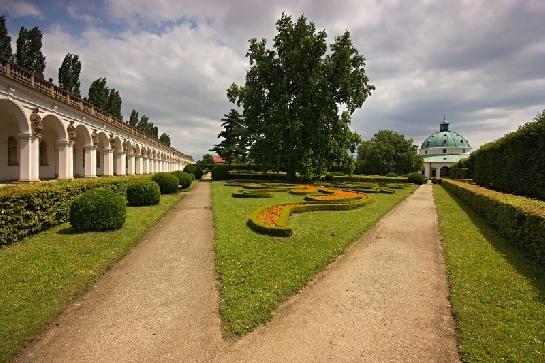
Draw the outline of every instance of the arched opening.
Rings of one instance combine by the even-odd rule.
[[[92,145],[91,135],[88,129],[83,125],[79,125],[75,128],[76,136],[74,141],[73,152],[73,169],[75,177],[84,177],[90,173],[86,173],[86,169],[88,169],[92,166],[88,165],[89,158],[86,158],[86,147]]]
[[[40,179],[51,179],[58,178],[61,161],[59,147],[59,141],[66,141],[67,137],[67,134],[63,124],[55,115],[48,115],[42,118],[42,123],[43,129],[39,143],[39,175]]]
[[[450,175],[450,168],[446,166],[444,166],[440,168],[440,176],[443,177],[449,177]]]
[[[1,131],[0,136],[0,180],[17,180],[21,178],[21,154],[22,150],[21,143],[18,134],[23,133],[28,133],[30,128],[23,111],[17,104],[10,100],[4,99],[0,99],[0,127]]]
[[[96,176],[109,176],[113,175],[112,166],[112,160],[110,146],[110,142],[108,137],[106,133],[102,132],[97,132],[98,141],[96,151]]]

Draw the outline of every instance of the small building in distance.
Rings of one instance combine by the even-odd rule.
[[[225,164],[226,162],[222,157],[218,155],[214,155],[213,158],[213,162],[216,164]]]
[[[469,142],[460,134],[453,131],[449,131],[449,123],[445,118],[440,124],[440,130],[431,135],[424,140],[418,153],[423,156],[423,167],[422,174],[428,178],[450,176],[450,169],[451,165],[459,161],[468,157],[471,150]]]

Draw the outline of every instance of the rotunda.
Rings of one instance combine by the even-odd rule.
[[[440,130],[431,135],[424,140],[418,153],[423,156],[423,167],[422,174],[428,178],[434,177],[438,178],[450,175],[450,166],[460,160],[468,157],[471,150],[470,144],[463,136],[458,133],[453,131],[449,131],[449,123],[445,118],[440,124]]]

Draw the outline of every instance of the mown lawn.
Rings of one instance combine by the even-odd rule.
[[[451,290],[450,298],[457,323],[459,339],[459,347],[463,360],[468,362],[481,361],[545,362],[545,272],[500,236],[481,218],[450,195],[441,186],[434,186],[434,194],[439,217],[440,231],[443,241]]]
[[[0,361],[6,361],[14,357],[24,345],[45,330],[57,315],[69,304],[91,287],[105,271],[129,252],[140,240],[143,235],[182,198],[184,194],[180,193],[175,195],[162,195],[160,205],[148,207],[129,207],[127,211],[127,221],[121,229],[110,232],[72,233],[69,224],[63,224],[0,250]]]
[[[295,229],[292,237],[270,237],[258,234],[249,229],[246,223],[251,212],[261,206],[273,203],[303,201],[304,196],[295,196],[284,192],[276,193],[273,199],[240,199],[231,197],[231,193],[241,188],[224,186],[224,182],[213,182],[213,207],[215,226],[216,269],[219,277],[220,299],[220,312],[227,335],[243,335],[269,320],[279,304],[300,289],[339,255],[343,252],[348,245],[369,229],[385,214],[417,188],[413,184],[393,194],[373,194],[371,202],[362,208],[348,211],[325,211],[297,214],[291,217],[291,224]]]

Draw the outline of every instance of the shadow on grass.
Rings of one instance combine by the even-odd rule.
[[[477,227],[479,231],[495,250],[499,252],[504,259],[510,264],[520,273],[525,276],[538,291],[539,295],[539,300],[545,304],[545,270],[528,254],[524,251],[520,250],[504,237],[490,224],[481,216],[454,195],[448,192],[448,190],[444,189],[453,199],[456,203],[469,218],[473,224]]]
[[[60,229],[57,233],[58,234],[65,235],[69,235],[78,234],[78,232],[74,230],[71,226]]]

